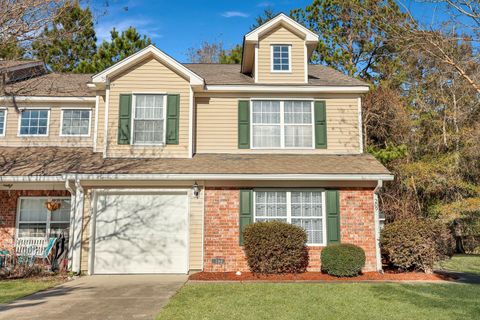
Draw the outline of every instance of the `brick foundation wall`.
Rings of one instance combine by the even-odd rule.
[[[235,188],[207,188],[205,192],[204,229],[204,271],[209,272],[240,271],[249,271],[243,250],[239,245],[239,190]],[[375,246],[375,233],[373,197],[373,189],[340,189],[341,243],[352,243],[364,248],[366,256],[366,263],[364,271],[376,271]],[[309,247],[310,259],[308,271],[320,271],[321,264],[320,257],[322,247]],[[220,265],[211,263],[213,258],[224,259],[224,264]]]
[[[70,196],[68,191],[37,190],[12,190],[10,191],[0,191],[0,249],[2,248],[11,249],[13,245],[15,234],[16,219],[18,198],[31,196],[32,197],[55,196]]]

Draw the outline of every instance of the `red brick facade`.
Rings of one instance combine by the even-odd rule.
[[[236,271],[249,271],[243,250],[239,245],[239,190],[235,188],[206,188],[205,193],[204,260],[204,271],[211,272]],[[352,243],[364,248],[366,256],[366,263],[364,271],[376,271],[375,246],[373,189],[340,189],[341,243]],[[309,271],[320,271],[320,254],[322,247],[309,247],[310,257]],[[224,265],[211,263],[214,258],[224,259]]]
[[[13,246],[15,231],[18,198],[32,196],[32,197],[51,196],[70,196],[68,191],[37,190],[12,190],[10,191],[0,191],[0,249],[5,248],[10,248]]]

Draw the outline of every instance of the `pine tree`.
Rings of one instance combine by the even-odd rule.
[[[223,50],[220,55],[219,60],[220,64],[237,64],[241,63],[242,59],[243,48],[242,45],[238,44],[236,46],[229,50]]]
[[[312,62],[323,63],[351,76],[358,76],[367,81],[375,81],[379,71],[378,67],[389,67],[382,64],[391,64],[397,62],[392,54],[392,44],[387,42],[391,27],[405,23],[406,15],[402,13],[394,0],[313,0],[313,2],[304,9],[296,9],[291,12],[292,17],[318,34],[320,38],[319,43],[312,58]]]
[[[82,60],[89,60],[96,51],[96,39],[93,21],[92,14],[89,8],[82,9],[78,0],[66,2],[59,16],[55,18],[51,27],[46,27],[38,39],[33,42],[32,46],[35,56],[44,61],[51,70],[59,72],[69,72],[74,71]]]
[[[104,40],[96,52],[91,59],[86,59],[79,64],[75,71],[85,73],[94,73],[99,72],[109,67],[119,61],[135,53],[151,44],[151,39],[145,35],[141,36],[134,27],[130,27],[126,30],[121,32],[121,34],[114,28],[111,32],[111,38],[110,43]]]

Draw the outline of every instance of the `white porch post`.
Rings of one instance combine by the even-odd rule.
[[[71,207],[70,210],[70,221],[68,249],[68,269],[72,271],[72,262],[73,248],[73,244],[74,232],[73,234],[74,226],[75,211],[76,201],[76,192],[71,180],[67,179],[66,179],[65,183],[65,187],[67,191],[69,191],[71,199],[70,202]]]
[[[84,194],[84,191],[80,183],[80,179],[75,179],[75,199],[73,219],[73,224],[71,227],[73,230],[73,234],[71,242],[71,271],[75,273],[80,273],[81,251],[83,220]]]
[[[380,240],[380,228],[379,215],[379,211],[378,192],[383,185],[383,181],[378,179],[377,186],[374,191],[373,197],[374,197],[374,212],[375,234],[375,240],[376,262],[376,268],[378,272],[383,272],[381,259]]]

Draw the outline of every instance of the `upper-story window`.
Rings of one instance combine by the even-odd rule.
[[[251,107],[252,113],[252,148],[314,148],[313,129],[313,101],[291,100],[282,101],[278,100],[254,100]]]
[[[133,97],[133,104],[134,108],[133,113],[133,144],[164,144],[165,140],[165,129],[166,95],[146,94],[135,94]]]
[[[291,58],[290,60],[291,54],[290,55],[291,49],[291,45],[272,45],[272,64],[271,68],[272,72],[290,72],[291,70]]]
[[[5,134],[6,115],[6,110],[4,109],[0,109],[0,136],[4,136]]]
[[[49,114],[49,109],[27,109],[22,111],[19,129],[19,135],[32,136],[48,136]]]
[[[90,124],[91,110],[87,109],[62,109],[62,115],[61,136],[89,136],[90,132]]]

